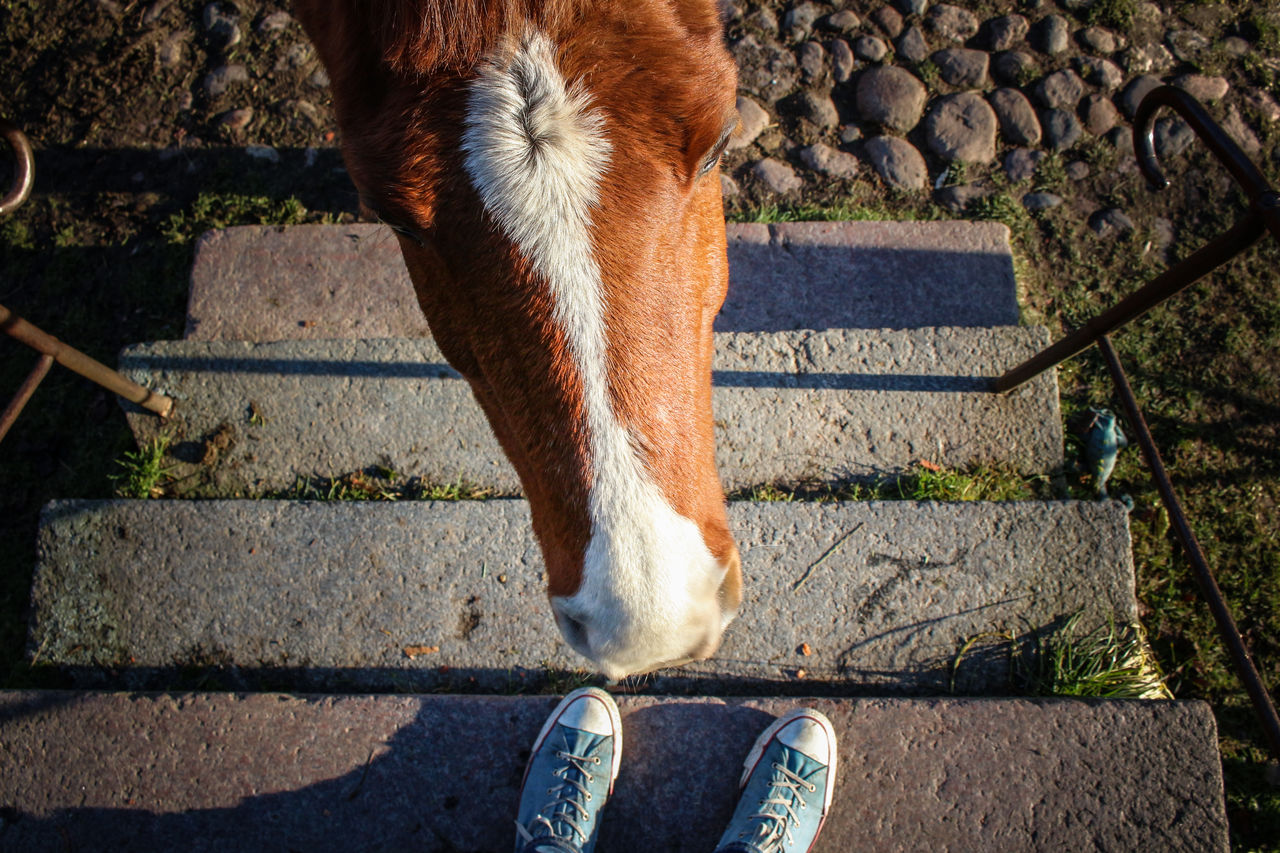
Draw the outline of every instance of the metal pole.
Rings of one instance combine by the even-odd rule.
[[[36,364],[5,409],[0,415],[0,442],[4,438],[38,386],[47,374],[54,362],[53,356],[41,354]]]
[[[1266,225],[1261,216],[1251,213],[1231,228],[1109,309],[1046,349],[996,379],[991,389],[998,393],[1007,392],[1086,349],[1107,334],[1137,318],[1188,287],[1257,242],[1266,231]]]
[[[1120,400],[1170,516],[1171,524],[1188,558],[1201,591],[1207,602],[1234,663],[1237,673],[1250,696],[1273,756],[1280,760],[1280,717],[1254,664],[1195,536],[1176,496],[1170,479],[1117,356],[1108,338],[1104,336],[1097,341],[1114,379]]]
[[[67,345],[0,305],[0,330],[39,352],[51,357],[60,364],[114,393],[163,417],[167,417],[173,410],[174,400],[131,381],[92,358]]]

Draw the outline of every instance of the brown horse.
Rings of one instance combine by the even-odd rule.
[[[345,159],[364,206],[394,229],[431,331],[447,359],[466,377],[523,485],[547,568],[552,609],[566,641],[612,679],[710,656],[741,601],[741,574],[713,456],[711,397],[712,324],[727,291],[727,265],[718,162],[735,122],[735,68],[724,47],[716,0],[297,0],[297,10],[329,73]]]

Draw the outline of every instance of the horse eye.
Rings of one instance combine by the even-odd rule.
[[[729,136],[725,134],[704,161],[697,174],[698,179],[702,177],[711,171],[721,159],[729,141]]]
[[[731,137],[739,122],[736,113],[731,120],[727,123],[715,145],[703,161],[697,173],[696,178],[701,178],[711,171],[720,160],[726,149]]]

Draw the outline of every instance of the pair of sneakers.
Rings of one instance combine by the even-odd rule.
[[[598,836],[600,813],[611,794],[620,763],[622,743],[620,717],[612,696],[597,688],[582,688],[566,696],[542,727],[526,769],[517,819],[516,853],[592,853]],[[718,845],[717,853],[805,853],[816,839],[831,803],[836,763],[835,734],[829,719],[814,709],[801,708],[778,718],[759,736],[744,762],[739,803]]]

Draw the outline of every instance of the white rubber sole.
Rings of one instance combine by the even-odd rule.
[[[778,718],[765,729],[757,739],[744,762],[744,768],[738,788],[744,789],[751,774],[761,759],[764,751],[780,730],[790,723],[800,719],[808,719],[820,726],[828,737],[830,749],[826,786],[821,818],[824,822],[833,798],[838,755],[836,737],[833,726],[827,717],[820,712],[809,708],[799,708],[791,711]]]
[[[622,731],[619,711],[611,695],[607,692],[595,687],[584,687],[573,691],[564,697],[545,722],[531,750],[530,759],[526,766],[521,785],[522,790],[534,757],[555,725],[559,720],[571,703],[584,696],[591,696],[601,701],[607,710],[609,715],[614,734],[614,746],[610,772],[609,794],[612,795],[615,782],[619,772],[622,750]]]

